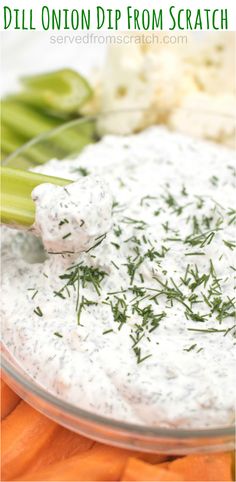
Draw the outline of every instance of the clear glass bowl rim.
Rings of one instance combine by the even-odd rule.
[[[26,378],[19,373],[18,374],[4,356],[5,348],[2,342],[3,352],[1,355],[1,361],[2,371],[25,389],[30,391],[31,394],[37,396],[43,401],[48,402],[55,407],[61,410],[70,416],[76,416],[81,420],[94,423],[103,428],[122,431],[125,434],[141,437],[148,440],[151,438],[190,440],[188,439],[206,439],[225,438],[234,439],[235,433],[235,425],[222,427],[193,429],[169,428],[146,426],[124,422],[100,415],[87,411],[60,399],[47,391],[40,386],[32,383]],[[121,110],[104,112],[96,115],[87,116],[67,122],[60,126],[41,134],[23,145],[7,157],[1,164],[6,165],[19,155],[24,153],[27,149],[48,139],[72,127],[89,122],[96,122],[97,119],[107,116],[128,113],[143,112],[147,109],[139,108]],[[214,117],[216,113],[204,111],[209,115]]]

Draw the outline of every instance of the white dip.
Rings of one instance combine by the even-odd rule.
[[[232,423],[235,399],[235,350],[236,336],[233,280],[235,272],[235,259],[234,152],[218,146],[169,132],[163,128],[153,127],[140,134],[127,137],[106,136],[101,142],[86,148],[76,160],[51,161],[37,171],[76,180],[86,174],[98,175],[108,185],[113,197],[112,225],[109,231],[109,194],[104,208],[107,217],[103,219],[103,199],[95,192],[96,213],[101,212],[101,220],[91,210],[86,190],[80,200],[80,211],[67,212],[55,203],[51,214],[51,203],[62,197],[64,204],[65,196],[62,190],[47,186],[38,187],[33,195],[37,199],[37,219],[48,251],[53,251],[51,242],[53,238],[59,251],[81,251],[81,247],[96,245],[86,253],[45,255],[37,237],[8,229],[4,230],[3,250],[2,317],[3,338],[8,348],[27,372],[43,386],[60,397],[89,411],[122,420],[154,426],[173,427],[216,427]],[[83,220],[89,231],[73,235],[72,247],[70,237],[59,239],[60,225],[62,237],[74,230],[70,223],[59,224],[65,219]],[[83,243],[87,233],[91,233],[89,244]],[[101,226],[90,232],[93,222]],[[80,247],[74,250],[76,238]],[[51,228],[56,236],[50,238]]]
[[[64,187],[57,186],[52,184],[42,184],[36,187],[32,193],[32,198],[36,204],[35,224],[34,228],[37,234],[41,236],[46,250],[52,253],[76,253],[90,250],[104,237],[111,226],[112,198],[108,185],[102,180],[94,176],[88,176]]]

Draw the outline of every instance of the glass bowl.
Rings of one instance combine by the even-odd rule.
[[[74,431],[98,441],[129,449],[155,453],[164,453],[174,455],[181,455],[191,453],[225,451],[234,449],[234,427],[230,426],[211,429],[183,429],[177,428],[171,429],[131,424],[100,416],[79,408],[58,398],[44,389],[23,370],[4,345],[2,343],[2,377],[18,395],[39,411],[58,423]],[[15,168],[28,169],[43,163],[52,158],[62,159],[72,158],[78,154],[85,145],[96,141],[105,133],[126,134],[126,126],[133,125],[134,120],[144,111],[129,110],[125,112],[108,113],[89,118],[82,118],[68,123],[35,139],[16,151],[5,160],[4,164]],[[209,115],[210,122],[213,115]],[[125,114],[125,126],[123,122]],[[190,113],[186,112],[187,118]]]

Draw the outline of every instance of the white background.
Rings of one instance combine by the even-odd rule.
[[[50,33],[44,32],[6,32],[1,32],[2,69],[1,84],[1,93],[2,95],[15,90],[18,85],[19,78],[25,75],[67,67],[74,68],[84,75],[87,76],[95,69],[103,64],[106,48],[104,45],[95,45],[89,44],[87,45],[71,44],[62,45],[58,44],[52,45],[50,42]]]

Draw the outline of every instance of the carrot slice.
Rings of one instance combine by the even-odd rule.
[[[51,465],[37,472],[33,473],[31,472],[16,480],[29,481],[111,481],[115,481],[119,480],[123,471],[129,452],[125,450],[103,445],[95,443],[93,447],[85,453],[81,453],[57,463]]]
[[[12,411],[16,407],[20,400],[20,398],[17,394],[13,392],[9,386],[2,380],[1,381],[1,420],[8,416]]]
[[[40,450],[48,444],[56,430],[57,426],[56,424],[29,406],[25,402],[21,401],[15,409],[2,423],[1,439],[2,441],[2,480],[11,480],[21,474],[37,456]]]
[[[168,469],[179,474],[183,475],[184,479],[190,482],[193,481],[203,481],[201,482],[209,481],[213,482],[218,481],[232,481],[231,473],[232,461],[230,453],[217,453],[213,454],[207,454],[191,455],[181,458],[177,459],[173,461],[168,464]]]
[[[129,457],[135,457],[135,458],[143,461],[149,464],[156,464],[167,463],[169,462],[165,462],[169,457],[165,454],[156,454],[150,453],[132,452],[130,450]]]
[[[91,448],[94,444],[93,441],[64,428],[60,426],[58,426],[54,434],[53,440],[51,440],[50,446],[43,447],[37,456],[37,457],[30,465],[28,472],[34,472],[38,471],[51,464],[58,462],[74,455],[81,452],[85,452]]]
[[[185,480],[181,475],[168,470],[162,468],[158,465],[151,465],[147,463],[137,459],[133,458],[129,458],[125,467],[121,481],[134,481],[138,482],[143,481],[156,481],[154,482],[162,481],[167,481],[174,482],[181,481]]]

